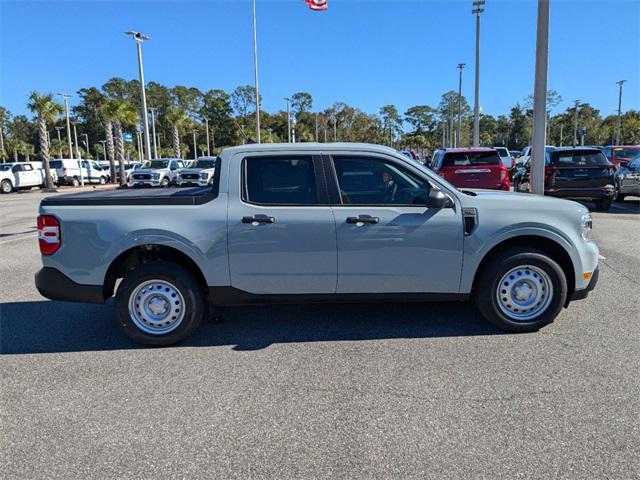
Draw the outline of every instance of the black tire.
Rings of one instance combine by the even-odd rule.
[[[566,277],[562,269],[555,261],[539,250],[523,247],[513,247],[497,254],[482,270],[476,280],[474,295],[475,302],[483,317],[490,323],[503,331],[516,333],[533,332],[554,321],[564,306],[568,290]],[[548,277],[554,290],[547,307],[537,316],[525,321],[516,319],[505,314],[498,304],[497,294],[502,287],[499,283],[504,275],[517,266],[530,266],[542,270]]]
[[[115,299],[118,324],[127,336],[137,343],[154,346],[167,346],[175,344],[190,336],[198,327],[207,311],[203,290],[192,274],[178,264],[164,261],[154,261],[145,264],[127,273],[118,288]],[[183,310],[184,308],[183,318],[175,328],[167,333],[150,333],[137,326],[135,318],[129,313],[129,300],[139,286],[150,281],[163,281],[168,282],[175,287],[184,300]]]
[[[78,187],[80,186],[80,182],[78,178],[77,177],[73,177],[71,182],[73,187]]]
[[[102,176],[99,179],[99,183],[100,185],[104,185],[108,182],[107,181],[106,177]]]
[[[4,179],[0,184],[0,192],[4,194],[7,194],[13,192],[13,186],[11,181],[7,179]]]
[[[608,211],[610,208],[613,202],[613,198],[612,197],[609,197],[605,198],[599,199],[595,201],[596,209],[599,210],[604,211]]]
[[[160,185],[161,188],[167,188],[169,187],[171,182],[170,181],[167,177],[164,177],[161,182]]]
[[[620,188],[618,185],[618,188],[616,190],[616,196],[615,201],[619,202],[623,202],[626,196],[625,194],[620,193]]]

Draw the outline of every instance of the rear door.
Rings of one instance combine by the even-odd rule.
[[[446,152],[443,159],[441,169],[439,173],[443,173],[444,178],[459,188],[499,189],[505,178],[505,172],[500,158],[497,152],[493,151],[483,151],[479,152]]]
[[[602,152],[590,150],[571,150],[569,151],[557,151],[550,154],[549,174],[546,183],[546,187],[575,189],[595,189],[609,185],[613,185],[613,168]]]
[[[392,157],[370,154],[333,155],[325,171],[331,172],[327,179],[329,186],[334,185],[336,203],[332,206],[336,223],[338,247],[338,280],[337,293],[458,293],[462,265],[463,227],[462,215],[457,207],[436,209],[421,205],[419,199],[433,187],[423,174],[418,173]]]
[[[252,154],[241,158],[233,157],[231,167],[229,185],[228,232],[229,257],[232,287],[254,294],[316,294],[335,293],[337,278],[337,254],[335,222],[328,200],[320,156],[305,154]]]

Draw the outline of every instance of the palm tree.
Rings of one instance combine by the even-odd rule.
[[[165,117],[168,122],[172,127],[173,131],[172,139],[173,143],[173,153],[176,158],[181,158],[180,135],[180,129],[187,126],[191,121],[184,111],[176,107],[170,107],[167,111]]]
[[[124,188],[127,184],[124,166],[125,156],[125,150],[122,125],[135,125],[139,119],[137,110],[129,101],[118,99],[110,99],[105,104],[103,111],[105,118],[109,119],[115,130],[115,149],[120,171],[120,185]],[[112,178],[116,177],[114,173]]]
[[[111,104],[113,100],[108,100],[100,106],[99,111],[100,116],[104,119],[106,142],[106,152],[110,167],[111,183],[116,183],[115,160],[115,153],[113,129],[113,120],[110,115],[113,108]]]
[[[54,187],[49,164],[50,157],[49,150],[49,139],[47,133],[47,123],[51,123],[55,122],[58,116],[63,113],[63,107],[55,101],[52,93],[44,94],[40,94],[33,91],[29,98],[28,107],[33,113],[37,115],[39,136],[40,153],[45,169],[46,189],[53,189]],[[27,152],[27,159],[30,153]]]

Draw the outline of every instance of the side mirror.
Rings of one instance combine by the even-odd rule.
[[[428,194],[418,197],[414,203],[422,204],[430,208],[448,208],[453,205],[451,199],[439,189],[431,188],[428,193]]]

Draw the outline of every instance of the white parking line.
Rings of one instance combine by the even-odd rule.
[[[606,260],[606,257],[602,256],[604,255],[599,254],[599,259],[602,260]]]
[[[37,236],[38,232],[34,232],[32,233],[31,233],[6,239],[0,241],[0,244],[10,243],[11,242],[20,240],[30,238]]]

